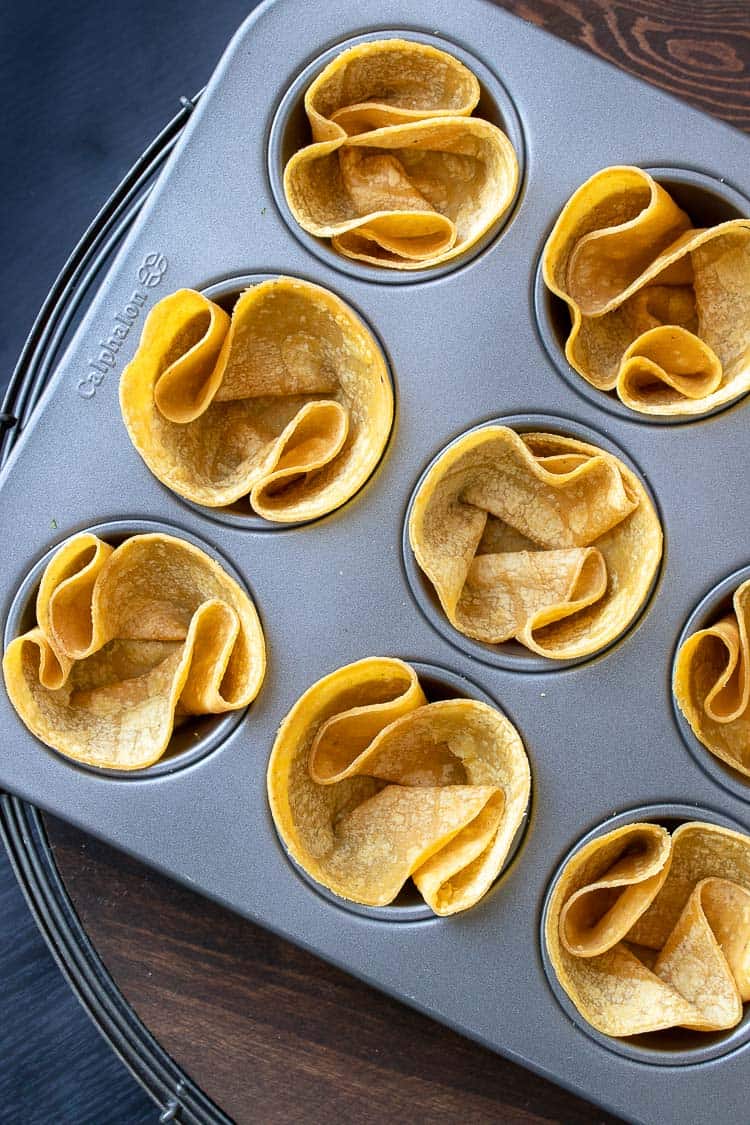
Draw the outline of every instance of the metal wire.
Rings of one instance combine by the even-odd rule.
[[[77,244],[57,277],[36,318],[11,377],[0,407],[0,426],[4,431],[0,445],[0,466],[4,463],[20,432],[26,424],[52,368],[65,332],[97,274],[104,265],[142,206],[154,177],[170,153],[202,92],[191,99],[182,98],[180,109],[134,164],[100,210]]]

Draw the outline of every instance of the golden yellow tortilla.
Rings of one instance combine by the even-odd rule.
[[[742,1019],[744,1003],[750,999],[750,836],[711,824],[690,821],[679,826],[671,837],[665,828],[649,823],[628,824],[588,843],[567,862],[553,890],[547,912],[545,937],[548,953],[559,982],[582,1016],[604,1035],[624,1037],[676,1027],[712,1032],[733,1027]]]
[[[161,533],[135,535],[114,548],[91,533],[81,533],[64,543],[49,562],[42,578],[36,604],[37,626],[12,641],[4,653],[3,670],[8,697],[26,727],[48,746],[77,761],[118,770],[135,770],[154,764],[167,750],[175,725],[190,715],[218,714],[246,707],[257,696],[265,675],[265,643],[260,621],[250,598],[217,562],[189,542]]]
[[[315,880],[344,899],[372,906],[391,904],[410,876],[435,914],[448,915],[469,908],[483,896],[500,873],[529,802],[530,770],[521,737],[506,717],[484,703],[464,698],[427,703],[415,671],[407,663],[391,658],[369,658],[339,669],[310,687],[284,718],[273,747],[266,776],[270,806],[279,835],[292,858]]]
[[[306,92],[305,106],[314,142],[292,156],[284,171],[284,189],[291,212],[302,228],[318,237],[331,239],[334,250],[346,257],[392,269],[411,270],[433,266],[464,253],[507,211],[514,198],[518,181],[518,162],[512,145],[501,129],[471,114],[480,99],[480,86],[474,75],[459,60],[433,47],[411,41],[396,39],[360,44],[342,53],[324,69]]]
[[[385,360],[371,333],[347,305],[324,288],[296,279],[281,276],[250,288],[238,298],[231,315],[198,292],[183,289],[160,300],[147,317],[138,351],[123,373],[120,385],[121,411],[132,442],[154,475],[176,493],[205,507],[224,507],[246,497],[256,514],[275,522],[305,522],[330,512],[354,495],[371,475],[385,448],[393,421],[393,392]]]
[[[706,229],[694,229],[690,218],[649,174],[638,167],[620,166],[600,170],[577,190],[561,212],[543,253],[543,277],[550,290],[568,304],[572,322],[564,353],[574,369],[593,386],[605,392],[615,391],[623,403],[636,412],[653,415],[702,415],[732,401],[750,390],[750,218],[731,220]]]
[[[469,433],[449,447],[428,472],[416,495],[409,520],[409,537],[417,562],[434,587],[449,622],[463,635],[494,645],[514,638],[533,652],[551,659],[574,659],[599,651],[621,634],[637,614],[649,592],[663,552],[661,526],[653,504],[638,477],[613,455],[578,440],[547,433],[518,433],[504,426],[489,426]]]
[[[733,610],[714,624],[688,637],[679,650],[674,670],[673,687],[676,700],[699,741],[715,756],[744,775],[750,778],[750,579],[739,586],[733,596]]]

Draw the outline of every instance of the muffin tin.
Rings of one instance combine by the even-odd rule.
[[[620,410],[567,369],[559,343],[560,318],[536,280],[542,245],[563,203],[590,174],[611,163],[638,163],[679,188],[697,225],[728,213],[750,213],[750,140],[479,0],[299,4],[273,0],[255,11],[236,36],[10,459],[0,481],[2,608],[7,638],[22,625],[44,556],[68,535],[90,527],[111,538],[150,523],[191,538],[236,570],[256,602],[268,641],[269,672],[259,697],[238,722],[190,732],[195,743],[148,770],[124,776],[77,766],[32,738],[0,692],[0,783],[511,1058],[635,1122],[743,1120],[749,1049],[745,1025],[708,1042],[693,1034],[628,1045],[602,1039],[580,1022],[545,971],[540,932],[546,897],[559,865],[584,836],[611,826],[611,818],[718,819],[750,832],[750,788],[717,775],[707,753],[685,741],[673,707],[670,682],[675,647],[690,616],[723,581],[750,563],[750,493],[746,484],[748,404],[743,401],[706,420],[661,424]],[[186,504],[155,481],[132,447],[120,417],[116,385],[154,301],[184,285],[227,296],[244,277],[296,275],[330,288],[361,314],[386,353],[396,390],[396,419],[389,446],[371,480],[343,508],[309,525],[274,529],[240,511],[213,514]],[[319,892],[289,862],[276,836],[266,801],[265,770],[277,725],[302,692],[323,674],[367,655],[395,655],[431,668],[437,691],[460,685],[496,701],[522,733],[532,767],[533,805],[515,856],[487,898],[465,915],[429,918],[409,897],[372,915]],[[535,424],[555,428],[613,449],[636,469],[657,500],[667,546],[660,577],[640,618],[612,648],[572,667],[526,660],[518,650],[475,651],[432,612],[403,539],[410,499],[423,471],[449,442],[474,426],[501,418]],[[335,49],[358,38],[394,35],[434,41],[472,65],[481,80],[487,116],[505,125],[520,155],[523,177],[516,205],[485,245],[441,269],[398,274],[348,263],[290,226],[278,189],[281,166],[299,131],[304,85]]]

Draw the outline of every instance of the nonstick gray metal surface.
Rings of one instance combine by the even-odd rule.
[[[560,315],[536,284],[540,250],[560,208],[582,180],[607,164],[632,163],[655,169],[700,222],[750,210],[750,140],[478,0],[318,1],[270,0],[241,27],[2,475],[0,497],[3,622],[23,620],[27,573],[52,547],[77,530],[117,521],[121,530],[150,520],[195,537],[236,569],[256,600],[269,643],[269,673],[259,697],[238,724],[202,754],[174,754],[166,769],[129,777],[82,769],[34,740],[0,692],[0,785],[80,826],[510,1057],[632,1120],[660,1124],[747,1120],[746,1078],[750,1055],[745,1026],[709,1042],[695,1037],[620,1045],[590,1034],[559,999],[545,972],[539,934],[546,893],[561,862],[586,834],[629,812],[674,821],[691,816],[728,820],[750,832],[750,806],[743,786],[717,777],[679,733],[669,683],[675,646],[686,621],[712,589],[749,563],[750,492],[746,481],[748,404],[744,402],[700,422],[660,424],[625,413],[570,374],[560,354]],[[389,360],[398,402],[394,433],[381,465],[363,490],[338,512],[308,526],[273,530],[237,513],[218,518],[180,501],[153,478],[127,439],[116,398],[119,374],[134,353],[146,313],[160,297],[180,286],[232,288],[232,278],[284,273],[321,283],[348,301],[374,330]],[[266,802],[265,768],[277,725],[301,693],[321,675],[364,656],[393,654],[430,667],[437,691],[461,677],[499,703],[521,731],[531,760],[534,801],[519,850],[492,892],[467,915],[428,919],[407,903],[373,917],[319,893],[290,864],[276,836]],[[402,548],[404,521],[414,486],[433,457],[457,435],[489,419],[539,415],[574,434],[579,426],[620,449],[653,491],[664,523],[666,550],[661,575],[641,618],[619,642],[596,658],[569,668],[497,661],[439,627],[411,588]],[[397,276],[354,268],[292,230],[273,192],[284,145],[299,129],[300,74],[332,48],[362,34],[433,36],[485,73],[487,114],[506,124],[524,158],[524,178],[516,205],[495,238],[449,270]]]

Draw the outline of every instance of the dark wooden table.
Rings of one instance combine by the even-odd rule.
[[[565,1122],[571,1125],[615,1120],[573,1096],[478,1047],[261,930],[55,820],[46,821],[57,862],[82,921],[116,982],[151,1032],[204,1090],[237,1122],[289,1123],[328,1120],[366,1124],[389,1120],[444,1122]],[[746,130],[750,130],[750,0],[505,0],[503,6]]]

